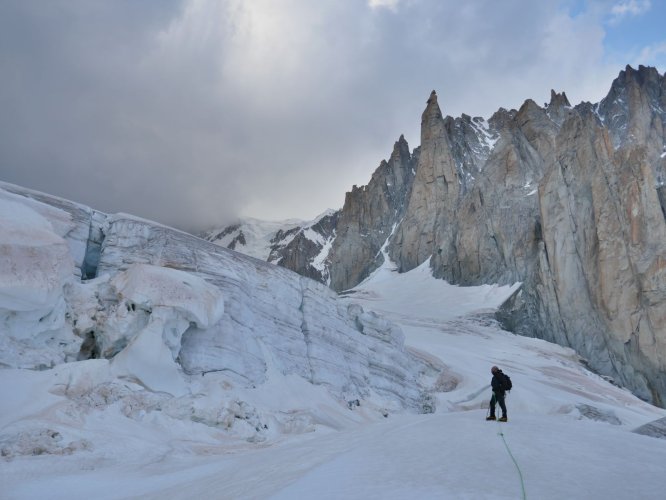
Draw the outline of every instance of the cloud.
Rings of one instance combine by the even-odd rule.
[[[400,1],[401,0],[368,0],[368,5],[372,8],[386,8],[395,12]]]
[[[635,64],[653,65],[663,72],[666,68],[666,40],[664,42],[653,44],[642,49],[636,60]]]
[[[625,0],[614,5],[611,9],[611,17],[610,22],[613,24],[617,24],[625,18],[629,16],[639,16],[648,12],[652,6],[650,0]]]
[[[572,18],[555,3],[524,0],[466,2],[429,0],[398,2],[340,2],[336,0],[195,0],[91,2],[84,0],[54,0],[44,3],[5,0],[0,7],[0,179],[70,198],[107,212],[124,211],[188,229],[223,223],[240,213],[265,218],[312,217],[327,208],[339,208],[352,184],[365,184],[381,159],[389,156],[393,143],[403,132],[413,148],[419,144],[420,115],[431,90],[437,89],[444,114],[491,115],[498,107],[518,107],[527,97],[542,102],[550,97],[550,89],[565,90],[572,101],[601,99],[625,61],[616,65],[605,61],[601,21],[581,13]]]

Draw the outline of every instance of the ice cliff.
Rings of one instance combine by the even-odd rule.
[[[430,388],[438,369],[405,349],[401,328],[357,305],[344,303],[327,287],[287,270],[228,250],[185,233],[124,214],[106,215],[75,203],[2,183],[0,187],[0,365],[3,369],[42,370],[56,391],[75,401],[91,397],[104,406],[121,400],[143,411],[169,411],[176,418],[195,418],[230,430],[237,419],[252,422],[245,434],[254,439],[274,428],[302,430],[318,423],[313,409],[309,412],[306,391],[300,400],[279,402],[265,412],[240,398],[231,388],[256,390],[277,377],[298,378],[303,384],[322,389],[341,412],[360,405],[368,412],[410,411],[425,412],[434,411]],[[198,403],[212,392],[220,397],[213,405]],[[310,422],[294,426],[294,418]]]

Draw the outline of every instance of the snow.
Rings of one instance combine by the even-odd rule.
[[[532,181],[527,181],[523,187],[523,189],[527,189],[531,190],[525,195],[525,197],[534,195],[535,194],[538,192],[538,188],[532,188]]]
[[[293,219],[281,221],[266,221],[248,217],[241,219],[238,223],[239,229],[230,233],[223,237],[209,240],[215,243],[226,248],[238,234],[242,231],[246,244],[242,246],[242,253],[266,261],[270,254],[273,243],[271,241],[279,230],[287,231],[302,226],[307,223],[301,220]],[[286,245],[295,237],[295,233],[288,238],[282,241],[281,244]],[[213,230],[206,232],[210,237],[222,230]]]
[[[295,219],[290,219],[282,221],[268,221],[245,217],[237,222],[238,228],[223,236],[219,236],[224,228],[210,230],[205,233],[205,239],[226,248],[242,233],[245,243],[237,241],[233,249],[267,262],[275,245],[283,247],[289,244],[299,233],[303,232],[304,236],[319,245],[326,245],[324,237],[310,228],[318,223],[325,217],[333,215],[336,211],[332,209],[328,209],[310,221]],[[276,242],[275,237],[280,230],[287,234],[291,230],[295,231]]]
[[[326,209],[326,210],[317,216],[311,223],[307,224],[307,225],[311,226],[316,224],[320,222],[323,218],[331,216],[335,214],[338,210],[334,209]]]
[[[2,322],[3,361],[8,367],[0,369],[0,481],[3,498],[274,498],[359,498],[521,498],[524,483],[526,498],[663,499],[666,440],[633,433],[635,428],[665,417],[666,411],[643,402],[584,368],[574,351],[536,339],[520,337],[501,330],[490,313],[521,286],[457,287],[431,277],[429,262],[400,275],[385,253],[384,264],[361,284],[338,299],[324,287],[284,270],[220,249],[214,260],[198,248],[195,274],[158,265],[162,258],[173,265],[192,241],[182,234],[136,220],[110,219],[104,269],[118,271],[84,283],[73,280],[71,256],[60,254],[67,244],[31,204],[0,198],[0,243],[8,248],[51,249],[31,262],[31,251],[13,253],[12,263],[29,266],[43,260],[54,263],[44,278],[33,278],[37,292],[24,292],[11,275],[2,274],[4,309],[11,312],[21,296],[29,314],[39,307],[68,309],[78,341],[92,330],[117,351],[110,359],[60,360],[44,371],[22,369],[19,360],[62,350],[37,333],[8,342],[19,330]],[[397,403],[392,391],[412,392],[409,379],[396,377],[398,368],[408,371],[411,363],[433,376],[433,413],[423,415]],[[509,423],[485,422],[491,368],[496,364],[511,376],[515,387],[508,397]],[[233,364],[248,377],[242,380],[223,370],[184,374],[174,353],[204,362],[204,355]],[[375,384],[355,400],[343,397],[354,370]],[[161,242],[163,255],[150,257],[137,251],[140,240]],[[39,317],[26,316],[22,325],[38,332]],[[414,361],[405,361],[402,340]],[[366,355],[375,364],[362,367]],[[300,352],[303,336],[310,341]],[[65,336],[63,325],[53,331]]]
[[[315,256],[312,262],[312,267],[319,271],[328,275],[326,271],[326,262],[329,254],[332,248],[336,235],[335,233],[324,242],[320,253]],[[330,284],[330,276],[328,281]]]
[[[133,264],[124,272],[116,276],[112,281],[114,287],[122,297],[132,302],[135,306],[155,312],[155,308],[162,308],[174,310],[183,314],[186,321],[195,323],[201,328],[205,328],[216,323],[221,319],[224,312],[224,303],[217,288],[210,285],[202,279],[182,271],[144,264]]]
[[[453,319],[470,313],[495,309],[519,288],[520,283],[509,286],[485,285],[477,287],[462,287],[448,284],[445,280],[433,280],[430,268],[430,260],[426,261],[409,273],[398,273],[396,266],[384,251],[384,263],[369,278],[346,294],[348,298],[378,312],[394,316],[408,305],[406,315],[419,317],[424,320],[440,321]],[[428,291],[424,295],[423,288]]]
[[[80,204],[61,199],[57,199],[59,206],[52,206],[38,201],[45,194],[0,181],[0,199],[17,202],[35,212],[48,221],[50,228],[56,235],[66,239],[76,266],[80,268],[83,263],[87,240],[90,234],[90,225],[78,225],[74,222],[74,218],[89,220],[99,215],[90,208]],[[20,219],[5,206],[0,212],[0,217],[11,214],[14,221],[20,224]],[[19,191],[23,195],[18,195]]]
[[[499,134],[491,132],[489,123],[483,118],[477,117],[472,120],[471,123],[474,128],[477,132],[477,136],[480,138],[480,142],[488,148],[491,152],[499,139]]]
[[[111,363],[113,376],[120,378],[133,379],[151,391],[167,393],[176,396],[187,395],[188,387],[180,373],[179,367],[174,361],[172,351],[163,340],[164,322],[153,320],[150,324],[133,337],[127,346],[112,359]],[[177,339],[179,348],[180,344],[180,334]]]
[[[333,234],[327,238],[313,230],[312,227],[320,222],[325,217],[334,215],[336,211],[331,209],[328,209],[312,221],[304,226],[302,230],[305,237],[321,247],[320,252],[313,258],[311,263],[312,267],[320,272],[323,276],[327,277],[327,284],[330,283],[330,276],[328,276],[328,271],[326,267],[326,261],[331,250],[336,236],[335,230]]]
[[[319,245],[324,245],[325,243],[324,237],[320,234],[311,229],[311,227],[308,227],[303,229],[303,235],[309,240]]]
[[[602,99],[599,103],[594,104],[594,107],[593,107],[595,115],[596,115],[602,124],[606,122],[605,121],[603,117],[599,114],[599,109],[601,105],[604,101],[606,99]]]
[[[660,157],[661,158],[666,158],[666,152],[665,152],[661,154]]]
[[[54,233],[51,223],[28,206],[8,199],[0,198],[0,220],[3,230],[0,234],[0,308],[22,311],[29,311],[37,309],[52,310],[59,298],[61,285],[74,271],[74,263],[69,257],[69,250],[65,240]]]
[[[63,292],[64,285],[74,278],[76,269],[67,242],[55,232],[53,225],[35,209],[32,202],[22,202],[19,198],[0,189],[0,366],[9,364],[12,359],[24,367],[49,366],[64,360],[69,347],[76,340],[71,332],[64,328],[66,308]],[[49,354],[37,348],[45,342],[49,342],[57,347]],[[58,222],[66,219],[66,214],[53,209],[54,220]]]

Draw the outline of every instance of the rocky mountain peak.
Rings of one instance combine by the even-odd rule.
[[[549,108],[554,107],[572,107],[567,97],[565,92],[558,93],[553,89],[551,89],[551,97],[550,102],[548,105]]]
[[[621,71],[618,76],[613,82],[606,98],[602,100],[601,106],[623,100],[626,105],[637,103],[626,102],[627,97],[635,100],[641,93],[653,104],[664,102],[664,94],[666,90],[666,76],[661,76],[656,68],[639,65],[638,71],[627,64],[625,70]]]
[[[519,109],[515,119],[518,124],[521,124],[530,119],[540,118],[544,116],[544,109],[539,106],[535,101],[531,99],[527,99]]]
[[[501,107],[494,113],[488,121],[491,126],[498,130],[506,128],[511,123],[517,112],[515,109],[509,110]]]
[[[627,146],[634,147],[640,145],[647,145],[655,177],[661,178],[661,169],[657,165],[657,161],[663,150],[663,146],[666,142],[666,75],[660,75],[656,68],[641,66],[637,70],[628,65],[613,82],[607,96],[599,103],[597,111],[599,116],[609,131],[613,144],[616,149]]]
[[[401,134],[398,140],[394,143],[394,147],[391,156],[392,161],[399,162],[401,158],[409,159],[410,155],[410,152],[408,143],[402,134]]]
[[[547,157],[554,147],[554,140],[558,128],[564,120],[566,111],[564,108],[559,109],[555,108],[552,113],[541,107],[537,103],[528,98],[523,104],[514,118],[514,122],[531,147],[538,152],[541,157]],[[527,149],[523,154],[530,154]],[[532,165],[540,164],[542,162],[536,162]],[[538,172],[542,169],[538,167]]]
[[[654,67],[639,65],[637,70],[628,64],[623,72],[622,70],[616,80],[621,84],[626,84],[631,81],[634,81],[641,86],[647,84],[657,82],[661,79],[658,70]]]
[[[444,119],[438,103],[436,92],[433,89],[427,101],[427,105],[422,115],[421,126],[421,144],[423,145],[433,139],[440,137],[444,134]]]
[[[567,97],[565,92],[558,93],[551,89],[551,97],[550,101],[546,106],[547,114],[553,121],[559,125],[561,125],[571,114],[572,107]]]

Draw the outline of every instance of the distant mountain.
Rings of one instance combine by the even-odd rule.
[[[490,119],[443,116],[434,90],[422,115],[421,144],[411,152],[403,136],[397,141],[389,160],[381,162],[367,186],[351,188],[329,234],[336,233],[320,276],[311,272],[313,252],[303,245],[290,245],[290,258],[276,262],[343,292],[361,282],[389,256],[400,272],[406,272],[429,260],[434,275],[460,285],[522,282],[522,287],[498,314],[505,326],[520,334],[547,339],[575,349],[600,373],[611,377],[646,400],[663,406],[666,402],[666,118],[666,77],[652,67],[627,68],[613,81],[608,95],[600,102],[571,105],[565,93],[551,92],[550,102],[541,106],[529,99],[517,110],[499,109]]]
[[[292,220],[271,222],[250,218],[244,218],[233,224],[217,229],[208,230],[201,235],[202,238],[213,243],[292,270],[297,269],[300,274],[311,278],[328,285],[330,284],[329,267],[327,263],[331,246],[336,234],[335,230],[339,211],[328,210],[312,221]]]
[[[275,252],[279,247],[289,243],[301,227],[308,223],[301,220],[293,219],[282,221],[265,221],[253,218],[243,218],[236,222],[218,229],[210,229],[199,235],[204,239],[216,244],[268,262],[278,263],[274,257]]]

